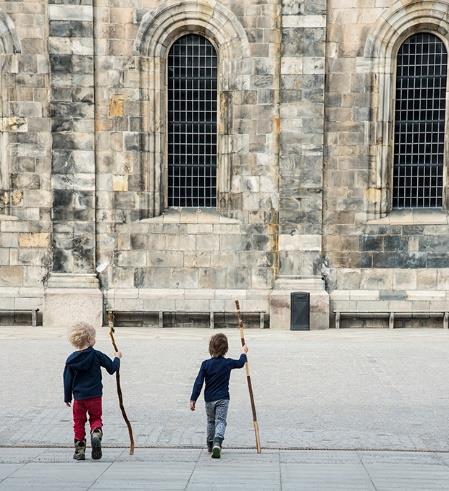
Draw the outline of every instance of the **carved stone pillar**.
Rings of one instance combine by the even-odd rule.
[[[52,178],[53,204],[53,270],[48,281],[44,303],[44,326],[58,326],[81,320],[100,326],[102,318],[102,298],[95,270],[96,259],[95,240],[95,124],[94,49],[94,22],[92,1],[84,2],[81,6],[77,0],[70,0],[60,4],[49,3],[48,9],[49,25],[49,50],[51,77],[50,113],[52,120]]]
[[[322,243],[323,225],[322,221],[323,189],[324,127],[326,26],[326,7],[306,0],[301,16],[294,5],[283,4],[281,17],[282,44],[280,52],[280,107],[281,121],[279,167],[279,208],[278,273],[271,296],[270,321],[271,328],[290,328],[290,294],[294,291],[310,292],[311,306],[311,329],[329,328],[329,297],[322,278]],[[294,87],[301,87],[300,91]]]

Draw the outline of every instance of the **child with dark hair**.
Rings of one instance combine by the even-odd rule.
[[[207,425],[207,448],[213,458],[220,458],[221,452],[221,448],[227,423],[226,421],[229,404],[229,383],[231,370],[237,368],[243,368],[247,360],[246,354],[248,350],[246,345],[242,347],[242,353],[239,360],[230,359],[224,357],[228,350],[228,341],[226,336],[220,333],[211,337],[209,344],[210,359],[203,361],[197,377],[194,384],[190,402],[190,407],[193,412],[196,407],[196,402],[201,392],[205,380],[205,387],[204,396],[206,405]]]
[[[101,443],[103,434],[102,429],[102,380],[101,367],[105,368],[109,374],[115,373],[120,367],[121,352],[116,352],[113,360],[103,353],[92,348],[96,341],[96,332],[94,327],[84,322],[80,322],[72,327],[69,333],[69,340],[76,350],[67,358],[63,376],[64,382],[64,401],[67,406],[71,406],[73,395],[73,419],[75,452],[73,456],[74,460],[85,460],[86,441],[85,436],[85,424],[89,415],[91,433],[92,459],[100,459],[102,455]]]

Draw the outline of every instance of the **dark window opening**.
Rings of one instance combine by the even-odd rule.
[[[442,41],[435,35],[428,33],[417,33],[408,38],[400,48],[397,57],[395,124],[393,191],[393,208],[422,208],[443,207],[443,179],[447,74],[447,51]]]
[[[175,207],[216,207],[217,125],[217,54],[212,44],[202,36],[190,34],[179,38],[171,48],[168,59],[168,205]]]

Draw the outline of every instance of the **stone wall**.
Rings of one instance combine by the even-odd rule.
[[[394,97],[394,63],[395,51],[406,36],[422,28],[422,19],[434,19],[436,32],[444,35],[444,23],[440,22],[441,12],[449,8],[446,2],[369,2],[355,1],[330,1],[328,7],[328,54],[327,58],[328,88],[326,96],[326,150],[324,251],[330,270],[328,280],[334,309],[378,311],[387,309],[410,310],[444,310],[448,300],[449,256],[449,221],[447,211],[433,210],[393,211],[387,198],[391,168],[391,124],[392,118],[390,98]]]
[[[278,213],[276,147],[273,143],[275,136],[275,58],[276,3],[272,2],[187,2],[183,5],[176,2],[148,3],[138,10],[122,1],[121,8],[102,7],[97,17],[96,40],[98,68],[96,77],[98,246],[99,261],[110,265],[101,276],[102,286],[108,289],[107,305],[112,308],[127,307],[132,310],[143,304],[133,297],[152,298],[145,306],[157,310],[171,301],[157,290],[178,289],[186,294],[182,298],[184,309],[198,310],[200,299],[207,307],[210,293],[222,310],[226,291],[239,290],[239,295],[245,299],[248,291],[260,290],[258,310],[269,310],[268,298],[277,264],[277,231]],[[164,176],[166,172],[165,61],[169,46],[178,36],[192,31],[208,36],[219,48],[219,74],[218,207],[216,211],[164,211],[166,196]],[[196,290],[195,300],[189,297]],[[179,27],[178,16],[184,26]]]
[[[447,211],[396,212],[389,207],[389,177],[391,170],[391,95],[394,47],[407,34],[435,22],[439,35],[449,40],[445,17],[448,0],[410,2],[387,0],[221,0],[155,0],[104,2],[57,2],[0,2],[1,71],[0,178],[0,309],[41,305],[48,311],[75,298],[74,315],[82,309],[84,294],[90,306],[101,301],[101,287],[105,308],[233,311],[233,298],[241,298],[244,309],[271,311],[273,327],[289,327],[290,291],[310,291],[313,327],[328,327],[329,291],[333,310],[440,310],[449,299],[449,223]],[[192,31],[213,40],[219,52],[218,166],[218,205],[216,210],[166,210],[166,56],[173,40]],[[97,319],[103,305],[95,305]]]
[[[43,283],[51,268],[51,216],[52,198],[50,178],[51,158],[51,125],[48,96],[49,86],[49,68],[47,50],[47,2],[37,1],[0,2],[0,66],[1,115],[0,138],[0,308],[17,309],[42,305]]]

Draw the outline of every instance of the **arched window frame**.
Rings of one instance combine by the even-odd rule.
[[[198,34],[208,39],[215,46],[219,61],[218,65],[217,158],[217,210],[226,212],[235,207],[236,200],[232,187],[232,158],[241,146],[239,135],[234,132],[232,126],[233,92],[244,90],[248,87],[252,68],[248,39],[242,25],[231,11],[219,3],[212,0],[169,0],[161,4],[156,10],[145,13],[140,24],[135,43],[136,66],[140,74],[141,130],[142,135],[140,171],[142,192],[141,197],[141,218],[153,217],[161,214],[167,204],[167,62],[169,50],[175,40],[189,33]]]
[[[168,121],[168,80],[169,76],[168,71],[168,57],[174,44],[183,37],[189,34],[193,34],[201,37],[207,40],[212,45],[215,50],[217,61],[217,142],[216,146],[217,152],[217,179],[216,200],[218,204],[218,195],[221,190],[218,186],[218,161],[219,137],[219,125],[220,121],[225,115],[220,114],[219,105],[221,89],[220,78],[218,75],[222,70],[220,63],[220,51],[216,40],[203,33],[194,30],[190,30],[187,32],[180,32],[172,41],[168,47],[165,66],[166,73],[165,74],[166,85],[165,98],[166,103],[165,112],[165,117]],[[163,180],[163,204],[164,208],[169,208],[168,198],[169,196],[168,161],[169,154],[168,145],[168,123],[166,132],[163,171],[162,182]]]
[[[17,54],[21,53],[21,45],[13,22],[9,15],[0,10],[0,106],[0,115],[1,119],[0,136],[0,193],[10,192],[10,164],[8,142],[8,117],[10,117],[7,90],[4,83],[5,73],[12,74],[11,66],[13,63],[13,57]],[[0,215],[8,211],[0,209]]]
[[[392,147],[391,161],[390,182],[389,187],[390,193],[389,200],[390,204],[389,208],[393,211],[393,193],[394,161],[395,129],[396,86],[397,82],[397,66],[399,50],[409,38],[415,34],[422,33],[430,34],[438,38],[444,45],[449,56],[449,47],[448,40],[444,38],[441,34],[432,29],[414,29],[411,33],[401,36],[398,40],[394,55],[394,72],[392,92],[393,91],[391,112],[392,112]],[[447,209],[448,189],[448,176],[449,154],[449,139],[447,135],[448,130],[449,118],[448,112],[449,106],[449,63],[447,66],[446,96],[445,119],[444,159],[443,160],[443,209]],[[426,208],[417,207],[411,209],[425,210]]]
[[[399,0],[380,18],[372,33],[368,38],[365,47],[363,60],[358,63],[359,73],[372,73],[371,101],[372,117],[367,134],[369,145],[369,168],[367,202],[367,219],[377,219],[385,217],[393,211],[392,202],[393,168],[394,156],[394,118],[396,79],[396,63],[398,50],[406,39],[417,32],[427,32],[437,36],[443,41],[449,52],[449,20],[447,16],[448,3],[444,0],[425,0],[411,4],[405,5]],[[449,138],[446,138],[445,144],[443,206],[443,211],[447,213],[449,206],[448,177],[449,155]],[[446,133],[449,128],[449,97],[446,93]]]

